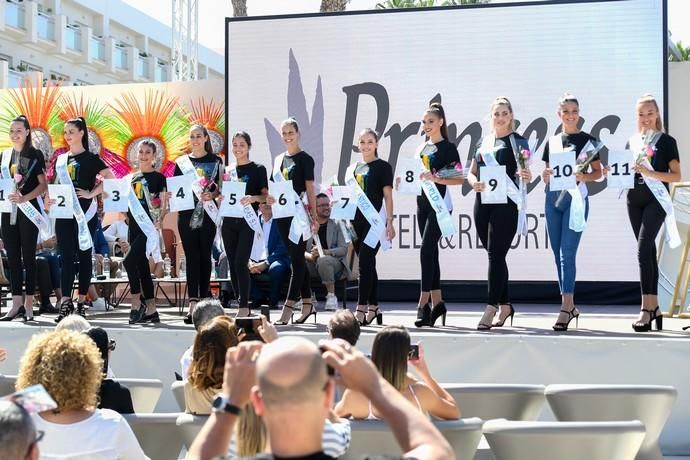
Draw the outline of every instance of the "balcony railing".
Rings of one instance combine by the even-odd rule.
[[[18,4],[10,2],[7,2],[5,6],[5,19],[6,25],[19,29],[25,29],[25,9],[23,5]]]
[[[114,60],[114,64],[117,69],[126,70],[128,69],[128,65],[127,61],[128,57],[127,49],[115,46],[113,56]]]
[[[19,88],[23,81],[24,76],[23,73],[15,70],[9,70],[8,73],[8,87],[11,88]]]
[[[156,65],[156,81],[167,81],[169,80],[168,75],[168,64],[164,62],[160,61],[158,61]]]
[[[90,43],[91,54],[93,58],[98,60],[105,61],[105,43],[103,39],[95,37],[92,37]]]
[[[147,57],[137,56],[137,71],[139,76],[146,79],[150,79],[149,68],[149,58]]]
[[[81,31],[77,28],[68,25],[66,28],[66,48],[71,50],[78,51],[82,51],[81,46]]]
[[[55,41],[55,22],[54,18],[46,15],[42,13],[38,13],[38,37],[44,40],[51,41]]]

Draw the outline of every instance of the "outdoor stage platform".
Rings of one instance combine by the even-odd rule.
[[[682,327],[690,324],[690,320],[664,318],[664,332],[634,333],[630,326],[639,307],[582,306],[579,327],[564,333],[556,333],[551,329],[558,312],[557,306],[515,304],[516,312],[513,326],[482,332],[474,330],[484,306],[475,304],[451,304],[446,327],[418,329],[414,327],[415,311],[413,305],[382,304],[384,324],[402,324],[409,328],[414,342],[422,341],[432,373],[440,383],[512,383],[535,384],[569,383],[594,384],[657,384],[672,385],[678,389],[678,398],[661,437],[661,447],[666,456],[690,456],[690,331],[683,332]],[[179,372],[179,358],[192,341],[194,333],[192,326],[185,325],[175,309],[161,309],[162,324],[152,326],[126,326],[128,307],[113,311],[88,314],[91,323],[105,327],[118,345],[112,356],[111,366],[117,376],[124,378],[155,378],[164,381],[164,388],[168,388],[174,379],[174,371]],[[0,323],[0,347],[8,348],[8,360],[0,365],[0,373],[16,374],[20,357],[31,335],[54,327],[53,316],[43,316],[34,324]],[[331,313],[320,311],[317,318],[318,324],[312,324],[279,327],[280,334],[297,334],[314,341],[327,336],[326,325]],[[177,408],[170,392],[165,389],[156,408],[156,412],[175,412]],[[371,326],[363,328],[359,348],[367,353],[378,327]],[[554,419],[546,404],[539,419]],[[272,311],[273,319],[277,318],[279,311]]]

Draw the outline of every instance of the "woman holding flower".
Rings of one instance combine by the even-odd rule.
[[[139,226],[135,217],[129,209],[128,214],[128,233],[129,249],[123,261],[129,279],[132,303],[129,318],[129,324],[140,323],[159,323],[160,319],[156,307],[153,283],[148,260],[147,247],[147,236]],[[165,176],[154,169],[157,147],[153,141],[144,139],[138,143],[138,156],[139,170],[132,175],[131,183],[134,195],[156,228],[159,229],[165,214],[165,208],[161,200],[165,198],[166,182]],[[142,290],[146,308],[142,308],[140,294]]]
[[[9,134],[14,148],[3,153],[3,178],[13,178],[16,191],[5,198],[14,204],[12,213],[3,213],[1,219],[2,240],[7,251],[12,299],[12,308],[0,321],[11,321],[22,313],[22,304],[24,309],[24,320],[33,320],[33,300],[36,283],[36,266],[35,257],[39,228],[25,213],[18,209],[17,204],[28,203],[39,211],[37,199],[47,188],[45,176],[45,162],[43,153],[33,147],[30,126],[26,117],[22,115],[14,119],[10,125]],[[25,273],[25,289],[21,289]],[[11,177],[5,177],[6,171]],[[8,169],[4,170],[5,165]]]
[[[545,196],[545,213],[550,244],[554,254],[562,302],[559,316],[553,327],[554,331],[567,331],[570,321],[579,317],[579,312],[575,306],[573,297],[576,275],[576,255],[582,233],[582,227],[571,228],[571,213],[580,212],[572,206],[573,195],[567,191],[549,191],[549,180],[553,172],[549,165],[550,143],[554,142],[564,149],[572,152],[576,157],[576,181],[580,184],[601,179],[602,173],[598,152],[593,148],[600,143],[594,137],[578,128],[579,116],[579,101],[572,95],[566,94],[559,101],[558,115],[562,124],[562,133],[549,140],[545,147],[542,159],[546,164],[542,176],[547,188]],[[585,221],[589,211],[589,199],[584,195],[582,206],[584,210]],[[574,193],[581,193],[580,188]]]
[[[488,300],[486,309],[477,327],[478,330],[488,330],[494,327],[501,327],[509,317],[512,321],[515,311],[510,301],[509,288],[509,275],[506,259],[507,254],[518,228],[519,211],[514,199],[524,199],[525,190],[532,177],[529,168],[529,150],[526,139],[514,131],[515,125],[512,105],[506,97],[497,97],[492,104],[490,113],[491,121],[491,131],[482,141],[481,146],[471,164],[468,180],[477,194],[474,209],[474,217],[478,235],[488,254]],[[509,189],[515,189],[513,197],[502,204],[482,204],[481,192],[486,191],[486,184],[481,178],[481,166],[505,165]],[[524,182],[521,187],[519,181]]]
[[[210,138],[208,132],[204,126],[196,124],[191,126],[189,137],[192,151],[176,160],[175,176],[194,173],[197,177],[200,188],[199,196],[194,194],[195,209],[191,210],[180,211],[178,218],[178,228],[187,262],[187,281],[189,300],[189,310],[184,320],[187,325],[192,323],[191,315],[196,304],[200,298],[208,297],[211,273],[211,267],[212,247],[216,232],[216,225],[206,208],[217,211],[216,205],[213,201],[219,194],[218,184],[221,178],[222,164],[222,159],[213,153]],[[210,202],[210,207],[204,204]]]

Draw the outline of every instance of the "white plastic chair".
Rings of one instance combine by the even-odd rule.
[[[181,439],[186,449],[189,450],[194,440],[210,416],[199,416],[185,413],[178,416],[176,420],[176,424],[178,427]]]
[[[500,419],[530,421],[537,420],[544,403],[544,385],[512,384],[442,384],[441,386],[453,396],[460,410],[463,417],[478,417],[483,420]]]
[[[128,388],[130,392],[135,413],[153,413],[162,391],[163,385],[162,381],[155,379],[125,379],[117,378],[118,382]]]
[[[174,381],[171,385],[171,390],[173,394],[175,400],[181,412],[185,411],[186,404],[185,403],[184,384],[186,383],[183,381]]]
[[[177,459],[183,446],[182,440],[179,434],[179,429],[175,423],[180,413],[153,414],[147,413],[141,413],[137,414],[127,414],[123,415],[129,424],[137,438],[140,445],[148,457],[152,460],[164,460]]]
[[[8,395],[15,392],[15,385],[17,377],[16,375],[0,375],[0,397]]]

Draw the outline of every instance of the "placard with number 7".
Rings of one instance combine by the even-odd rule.
[[[621,151],[608,151],[608,162],[609,170],[607,180],[608,187],[620,189],[630,189],[634,188],[634,155],[632,151],[628,150]]]
[[[192,186],[197,179],[196,175],[182,175],[167,178],[166,183],[171,195],[169,202],[169,208],[170,212],[174,212],[193,209],[195,207]]]
[[[332,186],[333,194],[333,204],[331,212],[331,218],[337,220],[353,220],[357,210],[357,202],[354,187],[348,186]]]
[[[484,191],[481,192],[481,200],[482,204],[503,204],[507,203],[507,182],[506,169],[504,165],[498,166],[484,166],[480,167],[480,179],[483,184],[484,182]]]
[[[275,200],[272,207],[273,218],[281,218],[294,216],[296,211],[296,205],[294,199],[294,191],[292,181],[286,181],[282,182],[269,182],[269,193]]]
[[[14,188],[15,188],[13,179],[0,179],[0,212],[4,213],[8,213],[12,211],[12,204],[9,200],[9,194],[14,192]]]
[[[239,218],[244,216],[243,211],[243,207],[240,201],[245,195],[246,183],[242,182],[228,181],[224,181],[222,185],[222,190],[223,200],[221,203],[219,211],[221,217],[234,217]]]
[[[104,212],[127,212],[128,208],[128,196],[131,190],[130,182],[127,178],[120,179],[103,179],[103,190],[106,196],[103,201],[103,208]]]

